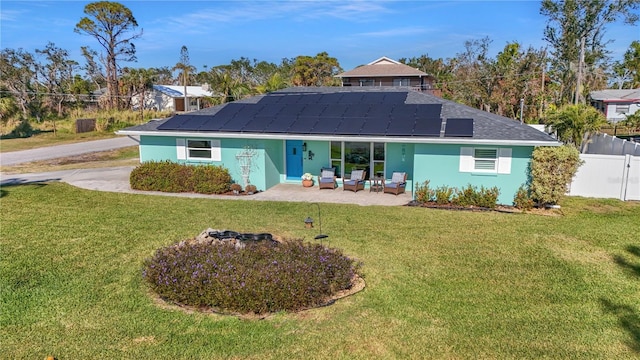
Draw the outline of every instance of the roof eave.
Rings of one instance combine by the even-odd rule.
[[[261,139],[299,140],[302,139],[308,140],[327,141],[349,141],[378,142],[411,143],[436,144],[463,144],[513,146],[559,146],[563,144],[556,141],[532,140],[510,140],[488,139],[458,138],[422,137],[411,137],[401,136],[395,137],[373,136],[328,135],[290,134],[239,133],[211,132],[177,131],[148,131],[121,130],[116,131],[116,135],[139,136],[185,137],[226,138]]]

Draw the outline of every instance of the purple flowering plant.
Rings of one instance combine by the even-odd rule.
[[[352,285],[352,281],[361,264],[343,255],[340,250],[313,244],[303,243],[300,239],[280,243],[261,242],[248,244],[242,249],[230,244],[183,243],[162,248],[144,263],[143,278],[160,297],[171,302],[201,308],[208,308],[222,313],[262,314],[280,311],[296,311],[326,304],[339,291],[349,289]]]

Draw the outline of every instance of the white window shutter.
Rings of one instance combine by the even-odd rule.
[[[511,166],[512,150],[511,148],[500,148],[499,150],[498,169],[498,173],[501,174],[510,174],[511,170]]]
[[[176,139],[177,159],[180,160],[186,160],[187,156],[186,155],[186,142],[184,138],[178,138]]]
[[[472,172],[474,167],[473,152],[473,148],[469,147],[461,147],[460,150],[460,156],[459,171],[462,172]]]
[[[221,161],[221,141],[219,140],[211,140],[211,160],[214,161]]]

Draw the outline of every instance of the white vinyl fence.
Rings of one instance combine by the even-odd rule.
[[[640,143],[619,138],[603,133],[598,133],[590,136],[585,145],[585,149],[581,152],[588,154],[628,155],[640,156]]]
[[[616,198],[622,200],[640,200],[640,156],[621,155],[580,154],[580,158],[584,161],[583,165],[579,168],[570,186],[569,195],[599,198]]]

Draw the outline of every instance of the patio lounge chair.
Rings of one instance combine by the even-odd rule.
[[[343,183],[343,189],[352,191],[356,192],[360,190],[364,190],[365,182],[365,170],[352,170],[350,175],[350,179],[345,179]]]
[[[393,172],[391,180],[389,182],[383,181],[383,185],[384,193],[390,193],[396,195],[400,194],[405,192],[407,175],[406,172]]]
[[[322,168],[320,176],[318,178],[319,189],[336,189],[337,185],[335,173],[335,168]]]

